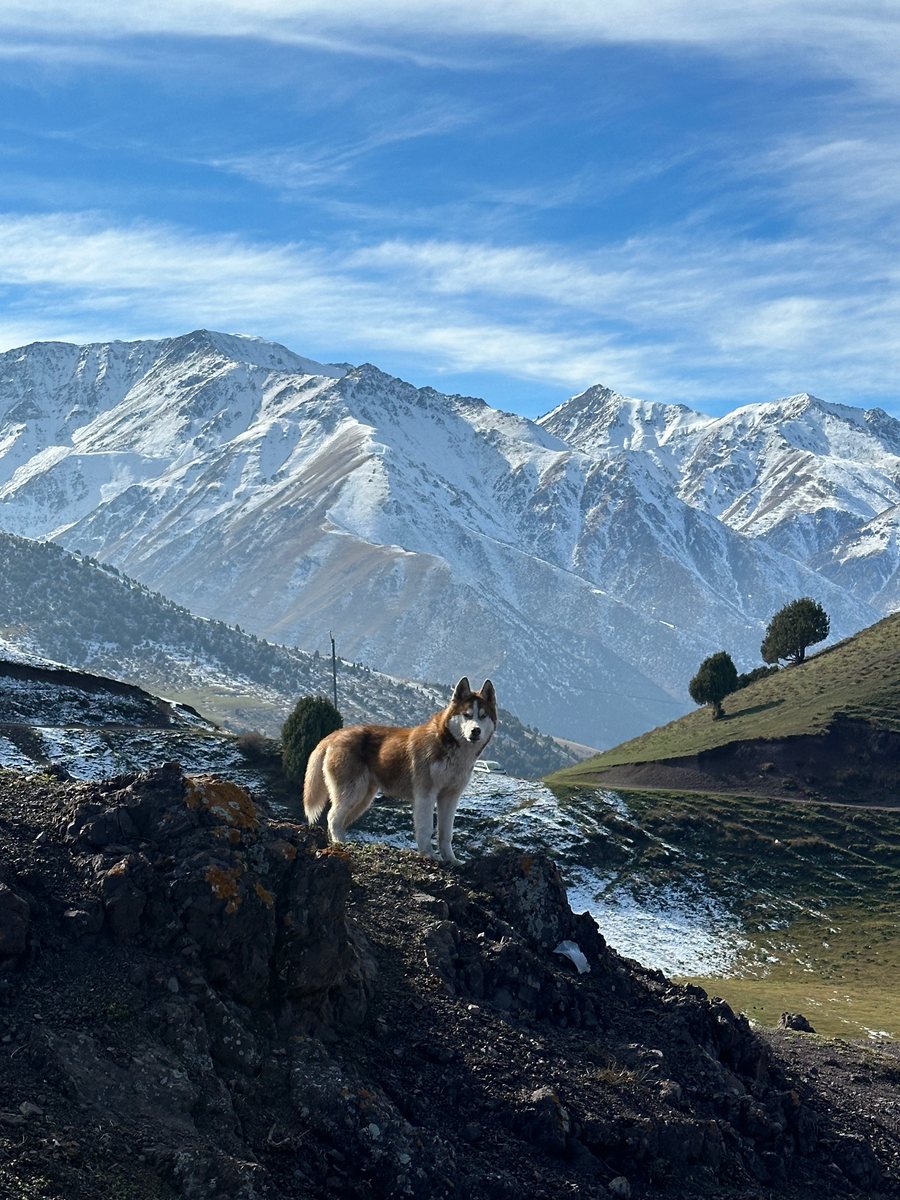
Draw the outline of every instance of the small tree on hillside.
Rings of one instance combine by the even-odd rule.
[[[809,597],[803,597],[790,603],[777,612],[770,621],[761,648],[761,654],[764,662],[772,664],[783,658],[795,664],[804,662],[807,647],[826,639],[830,630],[830,619],[821,604]]]
[[[284,773],[289,779],[302,785],[308,760],[316,746],[325,736],[343,727],[343,718],[331,702],[320,696],[302,697],[282,727],[282,762]]]
[[[721,701],[737,689],[738,672],[730,655],[723,651],[706,658],[701,664],[696,675],[690,680],[689,693],[694,702],[700,705],[712,704],[712,714],[714,721],[722,716]]]

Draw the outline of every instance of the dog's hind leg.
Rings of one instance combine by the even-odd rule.
[[[460,793],[439,796],[437,803],[437,825],[439,854],[442,861],[446,863],[458,863],[459,859],[455,856],[452,846],[453,832],[455,813],[460,797]]]
[[[343,842],[346,831],[370,806],[378,789],[378,781],[367,775],[356,778],[350,785],[342,784],[334,778],[329,778],[329,791],[332,797],[332,805],[328,818],[329,833],[332,841],[338,844]]]
[[[415,796],[413,803],[413,813],[414,827],[418,851],[421,856],[433,859],[438,858],[432,848],[432,841],[434,829],[434,815],[436,798],[433,792]]]

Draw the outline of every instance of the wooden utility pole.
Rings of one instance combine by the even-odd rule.
[[[336,657],[335,644],[335,640],[331,632],[329,634],[331,642],[332,652],[333,687],[334,705],[336,710],[338,706],[337,691]]]

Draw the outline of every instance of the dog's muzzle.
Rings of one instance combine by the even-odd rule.
[[[478,741],[481,735],[481,728],[475,728],[470,732],[469,739],[472,743]]]

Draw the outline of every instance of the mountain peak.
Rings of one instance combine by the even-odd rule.
[[[678,433],[707,427],[712,419],[696,412],[681,404],[670,404],[627,397],[601,384],[596,384],[539,419],[538,424],[568,443],[587,453],[606,453],[662,445]]]
[[[166,340],[166,345],[177,361],[188,358],[195,353],[213,353],[224,358],[269,370],[295,374],[342,378],[350,369],[348,364],[325,364],[298,354],[279,343],[253,335],[225,333],[200,328],[189,333]]]

